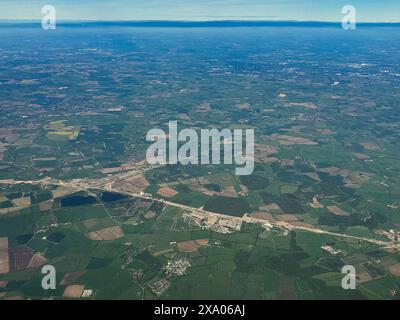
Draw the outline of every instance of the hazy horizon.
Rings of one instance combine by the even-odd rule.
[[[57,10],[57,17],[61,20],[92,21],[228,21],[236,20],[245,21],[307,21],[340,22],[342,18],[341,9],[344,5],[354,5],[357,10],[357,20],[364,22],[400,22],[400,2],[396,0],[386,0],[378,2],[369,0],[354,0],[350,3],[337,0],[316,1],[312,0],[200,0],[148,0],[144,2],[136,0],[104,0],[100,1],[88,0],[79,1],[75,0],[54,0],[50,2],[41,0],[21,0],[17,2],[9,0],[2,0],[0,4],[0,20],[38,20],[42,19],[41,8],[45,5],[54,5]]]
[[[80,19],[58,19],[58,24],[88,23],[99,24],[117,24],[119,23],[124,24],[135,23],[144,25],[159,24],[178,24],[185,25],[183,24],[202,25],[212,24],[219,25],[229,24],[240,26],[241,23],[245,26],[258,26],[279,25],[314,25],[318,26],[331,25],[341,25],[341,21],[306,20],[242,20],[238,19],[220,20],[156,20],[102,20]],[[0,19],[0,23],[14,23],[19,24],[41,23],[42,19]],[[400,25],[400,20],[398,21],[358,21],[357,25]]]

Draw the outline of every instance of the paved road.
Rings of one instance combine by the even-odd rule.
[[[66,181],[58,180],[47,178],[40,180],[34,180],[20,181],[11,179],[5,180],[0,180],[0,184],[9,184],[13,185],[18,184],[49,185],[53,185],[69,187],[78,191],[86,191],[89,189],[94,189],[115,192],[138,198],[154,201],[170,206],[182,209],[191,212],[197,212],[208,216],[209,214],[230,219],[240,219],[244,222],[265,224],[266,222],[272,226],[289,230],[301,230],[319,234],[331,235],[337,237],[352,239],[367,242],[389,249],[400,249],[400,244],[396,244],[388,241],[384,241],[365,237],[360,237],[344,234],[332,232],[317,228],[293,225],[287,222],[272,220],[264,220],[246,216],[242,218],[211,212],[198,208],[192,207],[147,195],[135,193],[131,193],[126,191],[117,189],[113,187],[114,183],[121,180],[127,176],[140,173],[139,171],[130,172],[119,175],[111,180],[106,178],[94,181],[93,180],[77,179]]]

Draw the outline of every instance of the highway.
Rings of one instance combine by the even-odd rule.
[[[142,173],[143,171],[131,171],[111,177],[93,180],[87,179],[74,179],[70,181],[64,181],[56,179],[47,178],[39,180],[29,180],[23,181],[10,179],[4,180],[0,180],[0,184],[9,185],[23,184],[42,185],[49,185],[69,187],[70,188],[77,191],[84,191],[86,192],[91,189],[118,193],[137,198],[149,200],[161,203],[165,205],[182,209],[189,212],[197,212],[207,216],[212,215],[228,219],[240,219],[244,222],[251,223],[267,224],[281,229],[292,230],[300,230],[320,234],[330,235],[341,238],[346,238],[366,242],[368,242],[386,249],[400,249],[400,244],[370,238],[354,236],[345,234],[327,231],[319,228],[294,225],[288,222],[272,220],[267,220],[246,216],[240,218],[204,210],[200,208],[196,208],[173,202],[163,199],[141,193],[131,193],[124,190],[117,189],[113,187],[114,183],[132,175]]]

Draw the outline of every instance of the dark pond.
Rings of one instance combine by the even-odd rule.
[[[33,235],[34,234],[22,234],[24,235],[19,235],[15,238],[19,245],[20,244],[25,244],[30,240],[32,239]]]
[[[91,204],[96,202],[96,198],[92,196],[72,196],[64,198],[61,201],[61,207],[71,207],[84,205]]]
[[[121,194],[109,192],[103,192],[101,198],[102,201],[107,202],[113,202],[121,200],[127,198],[127,196]]]

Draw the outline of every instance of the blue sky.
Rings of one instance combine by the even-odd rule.
[[[354,5],[357,10],[357,21],[373,21],[400,21],[400,0],[0,0],[0,19],[41,19],[41,9],[43,5],[50,4],[56,6],[58,19],[89,20],[227,20],[231,19],[254,20],[308,20],[331,21],[341,21],[341,8],[345,5]]]

